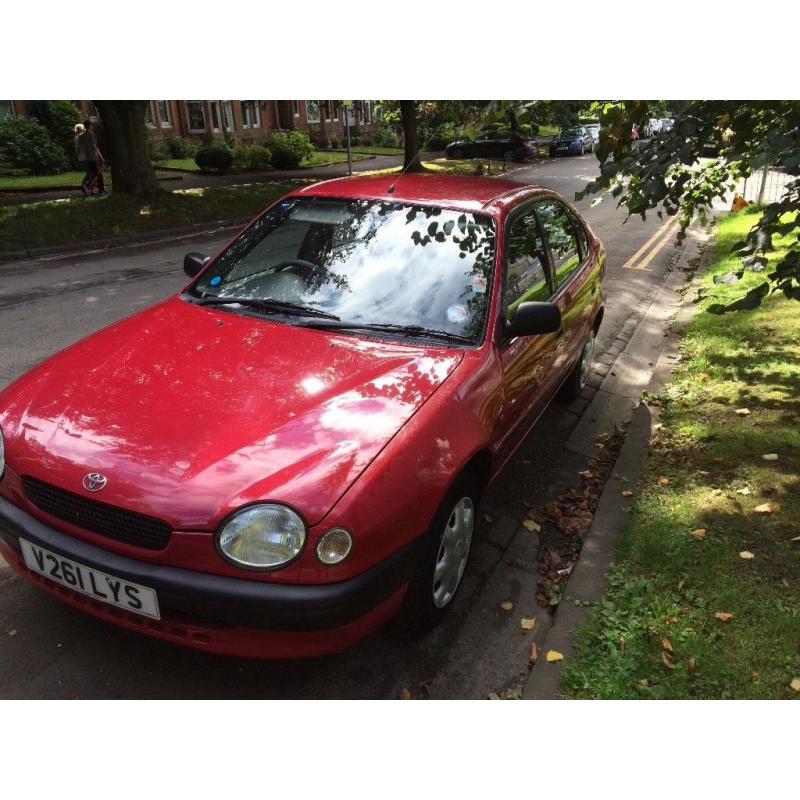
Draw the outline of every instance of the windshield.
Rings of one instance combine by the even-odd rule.
[[[342,320],[363,324],[421,326],[475,339],[482,335],[491,290],[495,245],[495,228],[492,218],[448,209],[365,200],[332,200],[289,198],[263,216],[219,257],[190,290],[191,296],[209,298],[245,298],[252,301],[277,301],[325,312]],[[298,317],[288,317],[287,322],[298,323]]]
[[[575,138],[579,137],[583,135],[583,128],[570,128],[563,132],[561,136]]]

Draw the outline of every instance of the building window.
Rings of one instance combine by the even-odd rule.
[[[172,119],[169,101],[156,101],[158,115],[161,128],[172,128]]]
[[[259,101],[252,100],[241,102],[243,122],[244,129],[259,128],[261,124],[261,119]]]
[[[186,105],[189,127],[190,132],[205,132],[207,127],[204,104],[204,101],[186,101]]]
[[[293,117],[300,117],[300,101],[294,100],[292,104]]]
[[[155,126],[155,118],[154,113],[153,102],[149,101],[146,108],[145,115],[145,123],[147,127],[154,128]]]
[[[12,101],[6,100],[8,101],[0,101],[0,122],[15,116]]]
[[[323,101],[323,108],[326,122],[331,122],[331,102],[326,100],[327,101]]]
[[[319,101],[313,100],[306,100],[307,117],[308,123],[320,123],[320,108]]]

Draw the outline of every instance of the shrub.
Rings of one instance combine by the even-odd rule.
[[[269,148],[272,154],[272,166],[277,169],[296,169],[302,161],[313,153],[314,149],[310,141],[306,135],[297,131],[278,131],[273,134],[268,143]]]
[[[0,149],[5,155],[5,159],[17,168],[26,170],[35,175],[62,173],[69,165],[68,158],[62,147],[52,140],[46,128],[34,119],[26,117],[17,117],[0,122]]]
[[[337,137],[333,136],[329,139],[328,145],[329,144],[330,149],[338,149],[339,147],[339,142]]]
[[[150,138],[147,143],[150,159],[153,164],[160,165],[169,157],[169,152],[164,143],[158,139]]]
[[[193,138],[188,139],[172,135],[164,138],[164,144],[171,158],[179,159],[192,158],[196,155],[199,149],[202,145],[199,139]]]
[[[238,144],[234,147],[233,154],[233,165],[236,169],[246,171],[267,171],[272,169],[271,162],[272,153],[269,149],[261,145],[250,145]]]
[[[52,140],[62,148],[69,164],[76,164],[75,147],[74,149],[75,126],[82,121],[82,117],[77,107],[73,102],[66,100],[58,100],[54,101],[28,101],[28,116],[35,119],[46,128]]]
[[[213,146],[199,148],[195,156],[195,162],[201,169],[206,170],[223,171],[229,169],[233,162],[233,157],[230,151],[223,147]]]
[[[385,129],[383,136],[382,145],[388,147],[394,147],[398,146],[398,139],[395,133],[389,129]],[[376,144],[378,139],[375,139]]]
[[[369,136],[371,135],[366,134],[361,137],[361,144],[365,145],[366,146],[371,146],[374,142],[373,137]]]

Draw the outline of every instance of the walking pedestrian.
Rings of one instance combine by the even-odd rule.
[[[92,195],[97,188],[99,195],[105,195],[105,190],[102,169],[104,159],[98,148],[91,120],[87,119],[83,124],[84,129],[76,138],[75,142],[77,159],[82,165],[86,172],[81,184],[81,189],[85,195]]]

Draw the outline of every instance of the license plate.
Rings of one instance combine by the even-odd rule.
[[[20,538],[20,543],[25,563],[29,569],[75,591],[130,612],[158,620],[161,618],[156,593],[153,589],[118,578],[51,552],[46,549]]]

